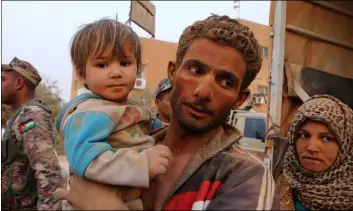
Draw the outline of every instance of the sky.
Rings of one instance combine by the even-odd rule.
[[[130,1],[36,1],[2,1],[2,28],[1,32],[2,36],[2,63],[9,63],[14,56],[29,62],[36,67],[44,80],[56,80],[61,91],[61,96],[67,103],[70,99],[71,89],[72,69],[69,52],[70,46],[70,40],[79,27],[83,25],[104,17],[115,18],[118,14],[118,20],[124,23],[128,20],[128,16],[130,7]],[[270,1],[242,1],[240,4],[240,9],[234,9],[235,1],[150,1],[156,6],[156,31],[155,39],[173,42],[177,42],[184,29],[195,21],[203,19],[207,17],[212,13],[220,15],[227,15],[233,18],[240,18],[263,24],[268,25]],[[149,34],[133,23],[132,27],[139,36],[150,38]]]

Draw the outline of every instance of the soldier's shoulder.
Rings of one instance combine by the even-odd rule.
[[[21,111],[19,114],[19,119],[35,118],[35,119],[43,117],[44,118],[50,117],[51,115],[51,111],[44,106],[34,105],[30,104],[32,105],[25,105],[23,106]]]

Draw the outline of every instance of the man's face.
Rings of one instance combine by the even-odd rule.
[[[172,114],[172,110],[170,101],[171,93],[171,89],[168,90],[164,92],[163,95],[161,99],[156,99],[156,105],[158,109],[158,113],[162,114],[163,116],[169,120],[170,120]]]
[[[16,73],[13,71],[4,71],[6,72],[1,72],[1,82],[2,80],[1,87],[1,103],[6,104],[8,105],[13,103],[16,95]]]
[[[171,104],[174,116],[181,126],[191,132],[196,133],[201,133],[218,127],[225,122],[231,109],[239,107],[246,99],[246,94],[239,94],[241,84],[246,72],[246,63],[242,55],[233,48],[220,45],[210,40],[202,38],[193,41],[186,53],[180,65],[177,70],[174,64],[169,65],[168,73],[172,85]]]

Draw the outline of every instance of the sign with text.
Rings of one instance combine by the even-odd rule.
[[[142,1],[132,0],[131,2],[130,15],[130,21],[132,21],[140,27],[147,31],[149,33],[154,37],[155,35],[155,7],[151,2],[147,1]]]

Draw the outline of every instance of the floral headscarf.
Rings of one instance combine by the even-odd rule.
[[[304,206],[312,210],[346,210],[353,206],[353,111],[348,106],[332,96],[326,95],[318,95],[312,97],[300,107],[296,113],[289,131],[289,146],[284,159],[283,174],[287,183],[294,189],[297,197]],[[295,146],[297,132],[300,128],[301,124],[308,119],[323,122],[335,136],[339,146],[339,152],[335,163],[326,171],[319,173],[315,173],[307,171],[299,164]]]

